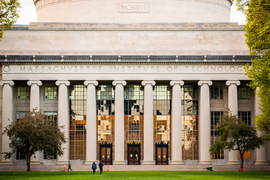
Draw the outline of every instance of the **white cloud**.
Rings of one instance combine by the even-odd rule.
[[[18,19],[16,24],[29,24],[29,22],[36,22],[36,8],[34,4],[33,0],[20,0],[22,8],[20,10],[20,18]],[[236,8],[235,1],[233,5],[231,8],[231,17],[230,15],[231,22],[237,22],[240,24],[238,25],[245,24],[245,17],[242,13],[237,11],[237,6]]]

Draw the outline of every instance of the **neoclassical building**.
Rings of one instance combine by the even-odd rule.
[[[28,109],[39,108],[49,116],[53,116],[58,124],[65,127],[64,131],[67,142],[63,146],[64,156],[52,155],[36,151],[36,158],[32,157],[32,164],[57,165],[66,164],[69,160],[75,164],[90,164],[94,161],[101,161],[106,164],[118,164],[139,165],[143,164],[170,165],[224,165],[239,164],[239,156],[237,151],[221,151],[217,154],[210,155],[209,147],[219,139],[215,127],[220,123],[223,112],[228,108],[252,127],[254,115],[261,113],[258,107],[258,98],[253,90],[248,87],[249,80],[243,67],[252,60],[245,42],[244,32],[239,24],[230,22],[230,10],[232,0],[118,0],[75,0],[71,1],[51,0],[33,0],[36,6],[38,22],[14,26],[12,30],[5,30],[4,38],[0,45],[1,80],[0,85],[0,120],[1,132],[9,124],[20,119]],[[266,165],[270,162],[269,143],[258,150],[245,153],[245,163],[251,165]],[[6,160],[1,156],[1,165],[20,164],[25,163],[25,155],[17,151],[11,159]],[[9,138],[3,134],[0,139],[0,153],[9,151]]]

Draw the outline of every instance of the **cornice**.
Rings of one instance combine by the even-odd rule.
[[[67,56],[59,55],[36,55],[38,56],[32,55],[0,55],[0,63],[3,64],[51,64],[66,64],[74,63],[83,64],[102,63],[106,64],[111,63],[117,64],[124,63],[137,63],[135,64],[142,63],[177,63],[175,64],[184,63],[234,63],[232,64],[239,63],[251,63],[251,59],[256,58],[260,58],[260,56],[238,55],[180,55],[182,56],[176,55],[151,55],[147,56],[143,55],[140,56],[136,55],[124,55],[120,56],[114,55],[106,56],[100,55],[90,56],[92,55],[87,56],[83,55],[65,55]]]

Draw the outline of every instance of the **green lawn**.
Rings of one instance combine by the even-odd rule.
[[[217,180],[240,179],[247,180],[247,179],[251,180],[255,180],[270,179],[270,172],[221,172],[215,171],[211,172],[183,171],[174,171],[170,172],[166,171],[141,171],[137,172],[131,171],[126,172],[120,171],[119,172],[115,171],[107,172],[105,171],[101,176],[98,171],[94,176],[91,172],[0,172],[0,180],[15,179],[29,179],[33,180],[35,179],[40,180],[44,179],[49,180],[54,179],[59,180],[66,179],[73,180],[73,179],[77,180],[96,179],[118,179],[122,180],[126,179],[133,180],[139,180],[137,179],[145,180],[150,179],[157,180],[172,179],[185,180],[189,180],[193,179],[196,180],[200,180],[204,179],[208,180],[212,179]]]

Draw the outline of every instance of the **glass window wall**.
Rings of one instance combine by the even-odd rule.
[[[218,132],[216,130],[216,126],[220,124],[221,123],[221,119],[223,114],[223,112],[211,112],[211,146],[217,142],[218,140],[219,142],[220,136],[219,137]],[[219,153],[215,154],[213,154],[211,155],[211,159],[224,159],[224,150],[220,150]]]
[[[144,89],[139,83],[137,84],[129,84],[125,87],[124,100],[124,104],[125,124],[125,159],[127,159],[127,144],[130,144],[134,142],[137,144],[141,144],[141,159],[143,159],[143,142],[144,136],[143,131],[143,127],[144,121],[143,123],[144,117]]]
[[[156,143],[168,143],[168,160],[170,160],[171,154],[171,99],[172,95],[171,86],[168,84],[157,84],[154,88],[153,96],[154,122],[154,148]],[[155,147],[154,149],[154,159],[155,157]]]
[[[87,97],[86,91],[86,87],[82,84],[84,83],[71,83],[70,88],[70,93],[69,97],[70,101],[70,160],[85,160],[86,158],[86,95]]]
[[[111,84],[107,83],[109,84],[100,84],[97,88],[97,95],[96,99],[97,103],[97,150],[97,159],[99,159],[99,155],[100,143],[104,144],[105,143],[109,143],[114,144],[114,130],[115,110],[115,100],[114,102],[115,92],[114,88]],[[114,151],[113,149],[113,153],[114,155]],[[114,145],[113,148],[114,150]]]
[[[198,85],[195,83],[191,84],[185,84],[182,88],[182,92],[181,90],[182,96],[182,152],[183,160],[198,160],[198,139],[199,141],[198,133],[198,126],[199,122],[198,115]]]

